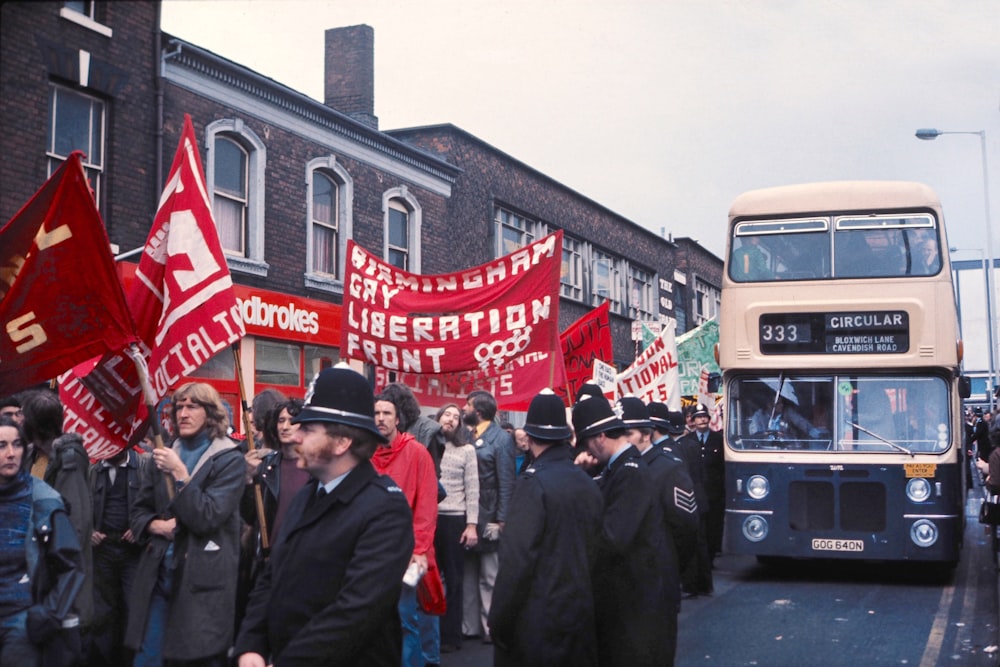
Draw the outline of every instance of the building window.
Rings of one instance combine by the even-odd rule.
[[[95,2],[91,0],[70,0],[63,3],[67,9],[76,12],[92,20],[96,20],[95,11]]]
[[[314,171],[312,181],[311,205],[312,247],[312,268],[314,272],[336,275],[339,266],[338,255],[338,222],[337,218],[338,204],[338,188],[330,177],[319,171]]]
[[[721,293],[719,288],[713,286],[700,279],[696,278],[695,283],[695,326],[698,326],[718,315],[721,298]]]
[[[494,212],[495,231],[497,240],[496,257],[501,257],[526,246],[545,235],[545,229],[542,224],[500,207],[495,207]]]
[[[306,169],[307,195],[307,264],[305,280],[305,286],[335,293],[343,293],[343,277],[347,240],[352,236],[351,217],[353,194],[353,182],[346,170],[339,164],[333,155],[311,160]]]
[[[50,91],[46,149],[49,177],[76,149],[85,153],[82,162],[97,203],[100,207],[104,166],[105,102],[91,96],[59,86],[52,85]]]
[[[404,186],[389,191],[383,194],[384,226],[384,260],[398,268],[413,273],[420,273],[420,243],[421,209],[415,198],[408,191]]]
[[[339,360],[339,349],[332,347],[259,339],[254,340],[255,391],[258,392],[267,387],[278,387],[289,393],[304,393],[309,385],[321,370],[333,367]]]
[[[213,122],[206,127],[206,177],[208,190],[211,194],[213,214],[218,227],[221,243],[231,270],[266,277],[268,266],[264,260],[264,177],[266,165],[266,149],[262,141],[239,119],[224,119]]]
[[[108,38],[112,37],[113,32],[109,26],[104,25],[100,22],[106,12],[101,11],[99,16],[99,3],[93,0],[69,0],[62,3],[59,13],[62,18],[94,31]]]
[[[562,260],[560,280],[560,293],[564,297],[578,301],[583,301],[583,262],[582,253],[583,245],[581,241],[564,234],[563,241]]]
[[[409,270],[409,232],[409,211],[396,200],[392,200],[390,204],[388,214],[387,245],[387,261],[394,266],[403,270]]]
[[[218,137],[215,144],[213,213],[218,229],[222,247],[225,252],[242,256],[246,254],[248,191],[247,182],[247,151],[235,141],[227,137]]]
[[[629,317],[634,320],[650,321],[655,319],[655,306],[656,302],[654,280],[652,273],[630,265],[629,272]]]
[[[620,263],[616,258],[595,248],[593,254],[592,267],[593,305],[599,305],[604,301],[610,302],[610,311],[623,315],[622,302],[622,291]]]

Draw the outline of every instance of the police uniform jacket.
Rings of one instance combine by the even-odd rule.
[[[403,577],[414,548],[412,515],[403,491],[388,477],[378,475],[369,461],[363,461],[327,496],[316,498],[317,483],[311,481],[296,495],[274,543],[270,557],[253,590],[235,647],[236,655],[252,652],[261,654],[276,667],[309,666],[322,667],[399,665],[402,649],[401,628],[397,609]]]
[[[655,491],[658,495],[672,549],[671,558],[667,559],[666,566],[675,573],[684,569],[694,556],[697,548],[697,537],[699,516],[697,502],[693,483],[682,460],[658,446],[652,446],[643,453],[641,458],[647,464]]]
[[[676,647],[676,627],[679,597],[677,587],[664,572],[662,554],[669,549],[662,514],[647,467],[634,447],[630,447],[605,469],[598,481],[605,503],[601,537],[594,578],[599,658],[602,667],[662,667],[672,665]]]
[[[600,492],[590,477],[573,464],[573,454],[569,445],[551,445],[525,471],[515,484],[509,515],[499,552],[499,567],[489,617],[489,625],[495,645],[495,666],[502,667],[510,665],[548,667],[597,665],[597,659],[591,574],[600,532],[603,503]]]
[[[169,500],[164,474],[154,465],[149,465],[130,516],[132,533],[145,544],[134,580],[126,639],[126,646],[137,650],[143,641],[151,599],[169,542],[162,537],[150,535],[146,529],[153,519],[174,517],[178,523],[174,536],[174,569],[163,641],[163,657],[170,660],[194,660],[224,653],[232,645],[238,568],[240,523],[238,509],[245,482],[245,462],[236,444],[227,438],[216,438],[202,455],[186,483]],[[174,449],[183,446],[175,440]]]

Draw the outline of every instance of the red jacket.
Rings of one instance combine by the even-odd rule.
[[[426,448],[410,434],[399,431],[389,447],[379,447],[370,461],[377,471],[392,478],[404,492],[413,514],[415,545],[414,554],[427,554],[429,561],[433,562],[434,558],[433,548],[434,536],[437,520],[437,505],[438,485],[433,461]]]

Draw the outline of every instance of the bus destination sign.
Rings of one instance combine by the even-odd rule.
[[[762,315],[759,320],[759,334],[761,353],[772,355],[803,354],[899,354],[909,351],[909,329],[908,314],[904,311],[856,311],[825,313],[772,313]]]

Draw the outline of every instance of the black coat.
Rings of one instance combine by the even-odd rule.
[[[661,511],[648,469],[635,448],[631,446],[606,468],[598,481],[605,503],[601,540],[594,578],[599,658],[602,667],[669,667],[674,661],[679,595],[678,574],[663,568],[663,555],[669,548]]]
[[[397,608],[403,577],[414,548],[412,515],[404,493],[389,477],[378,475],[368,460],[359,464],[328,496],[314,501],[318,484],[311,482],[295,496],[267,563],[252,593],[236,643],[236,655],[251,652],[262,654],[277,667],[303,666],[328,667],[353,665],[398,667],[402,650],[401,630]]]
[[[567,445],[555,445],[541,454],[516,482],[499,554],[500,565],[489,615],[489,626],[495,642],[495,666],[509,665],[548,667],[597,665],[597,660],[591,575],[601,524],[603,504],[600,492],[592,479],[573,464],[573,453]]]
[[[646,462],[655,490],[658,496],[672,550],[671,557],[664,564],[678,573],[683,570],[695,555],[697,547],[699,517],[697,501],[693,483],[682,460],[658,446],[652,446],[642,454],[642,460]]]
[[[505,522],[516,476],[516,465],[515,448],[510,435],[495,422],[491,422],[484,432],[472,442],[476,451],[480,485],[478,528],[479,541],[476,550],[483,552],[493,552],[498,550],[498,541],[483,540],[483,532],[487,523]]]

